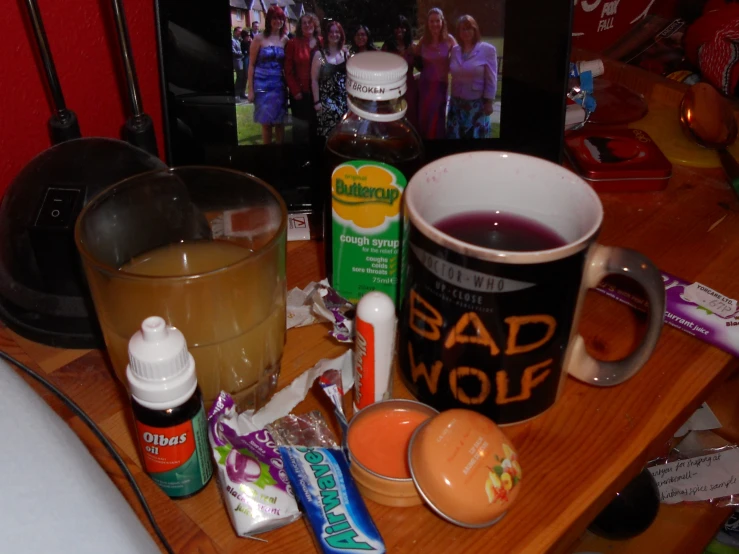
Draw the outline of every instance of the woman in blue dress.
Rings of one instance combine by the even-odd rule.
[[[279,6],[273,5],[268,9],[264,32],[254,38],[250,51],[250,61],[248,73],[248,100],[254,103],[254,122],[262,125],[262,138],[264,144],[271,144],[273,135],[276,143],[281,144],[284,139],[284,127],[287,108],[286,84],[284,74],[285,46],[288,40],[284,12]]]

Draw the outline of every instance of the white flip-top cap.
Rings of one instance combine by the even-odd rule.
[[[579,71],[581,74],[587,71],[591,71],[593,78],[598,77],[604,74],[605,70],[603,61],[600,59],[594,59],[596,60],[583,61],[579,62],[578,67]]]
[[[144,320],[139,331],[132,336],[129,343],[129,363],[126,372],[132,395],[137,402],[146,407],[155,410],[169,409],[185,403],[194,393],[197,386],[194,359],[188,351],[185,338],[179,330],[173,327],[169,327],[161,317],[153,316]]]
[[[408,65],[404,59],[396,54],[386,52],[372,51],[353,55],[347,62],[347,94],[361,99],[379,101],[397,99],[405,94]]]

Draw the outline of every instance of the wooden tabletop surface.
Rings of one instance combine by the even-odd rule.
[[[626,384],[611,388],[595,388],[569,378],[559,402],[540,418],[504,429],[520,453],[523,476],[520,498],[500,523],[486,530],[466,530],[442,521],[426,507],[390,508],[367,502],[390,553],[492,551],[512,553],[565,552],[612,496],[640,471],[652,456],[666,453],[669,438],[706,396],[724,381],[738,364],[731,356],[671,327],[665,327],[655,353],[644,369]],[[99,351],[59,350],[30,342],[0,327],[0,348],[45,374],[84,409],[110,437],[133,470],[163,530],[177,552],[241,552],[246,548],[255,553],[314,552],[315,548],[303,521],[263,535],[266,543],[236,537],[213,480],[200,495],[179,502],[168,499],[142,471],[133,439],[128,399]],[[666,191],[657,193],[601,195],[606,215],[600,242],[639,249],[665,271],[692,281],[698,280],[731,297],[739,298],[739,203],[718,172],[697,172],[677,167]],[[642,316],[594,291],[587,298],[580,329],[592,354],[613,360],[630,351],[642,331]],[[320,324],[288,331],[280,381],[280,388],[322,358],[336,357],[347,348],[328,338],[326,325]],[[297,242],[288,244],[288,287],[303,286],[321,276],[321,242]],[[39,393],[66,419],[141,515],[132,493],[108,455],[76,418],[47,392]],[[331,417],[325,406],[311,396],[295,409],[295,414],[318,408]],[[396,379],[396,395],[407,396],[404,386]]]
[[[523,476],[520,498],[501,522],[486,530],[465,530],[443,521],[425,507],[390,508],[366,502],[390,553],[492,552],[519,553],[570,552],[591,520],[651,458],[667,452],[669,438],[710,393],[717,390],[739,366],[735,358],[674,328],[665,327],[655,353],[641,372],[625,384],[611,388],[596,388],[569,378],[557,405],[536,420],[504,428],[520,454]],[[232,529],[214,480],[194,498],[178,501],[168,499],[143,472],[133,439],[129,402],[124,389],[113,376],[103,352],[54,349],[22,338],[0,325],[0,348],[43,374],[79,404],[114,442],[136,477],[165,535],[177,553],[232,553],[247,551],[256,553],[315,552],[308,529],[302,521],[261,536],[267,543],[237,537]],[[634,248],[649,256],[660,269],[690,281],[699,281],[732,298],[739,297],[739,202],[719,170],[690,170],[676,165],[667,190],[655,193],[601,194],[606,213],[600,241],[604,244]],[[630,352],[643,330],[643,316],[593,291],[587,297],[579,328],[592,355],[605,359],[617,359]],[[288,331],[279,388],[321,359],[339,356],[346,348],[327,337],[328,326],[320,324]],[[143,519],[143,514],[120,471],[82,423],[48,393],[31,384],[72,427]],[[607,75],[655,101],[674,105],[681,97],[680,85],[607,63]],[[321,242],[297,242],[288,244],[288,287],[302,286],[322,276]],[[330,420],[328,407],[311,395],[294,410],[295,414],[321,408]],[[683,518],[708,512],[710,505],[676,507],[671,513]],[[739,403],[724,401],[720,417],[739,421]],[[396,379],[395,396],[409,396],[403,385]],[[701,552],[698,540],[692,550],[684,545],[676,553]],[[670,551],[666,549],[626,549],[622,552]],[[703,545],[714,531],[708,529],[701,538]]]

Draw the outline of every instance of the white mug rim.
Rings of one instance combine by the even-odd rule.
[[[478,151],[451,155],[436,160],[424,166],[410,179],[404,195],[404,203],[409,219],[418,230],[430,240],[459,254],[483,260],[516,265],[542,263],[564,259],[586,248],[593,242],[601,227],[603,218],[603,207],[597,193],[582,179],[565,167],[543,159],[523,154],[501,151]],[[423,186],[422,180],[426,174],[446,164],[457,162],[464,158],[475,158],[498,161],[504,159],[509,163],[522,163],[547,166],[549,170],[568,177],[572,181],[580,184],[585,194],[590,197],[598,211],[595,215],[595,221],[586,232],[582,233],[577,239],[557,248],[534,251],[508,251],[477,246],[457,239],[439,230],[419,214],[417,208],[412,201],[413,192]]]

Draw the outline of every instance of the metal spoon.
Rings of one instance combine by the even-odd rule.
[[[737,139],[737,125],[730,102],[712,86],[706,83],[696,83],[689,88],[683,97],[680,107],[680,122],[697,143],[704,147],[715,150],[733,189],[739,196],[739,164],[726,148]]]

